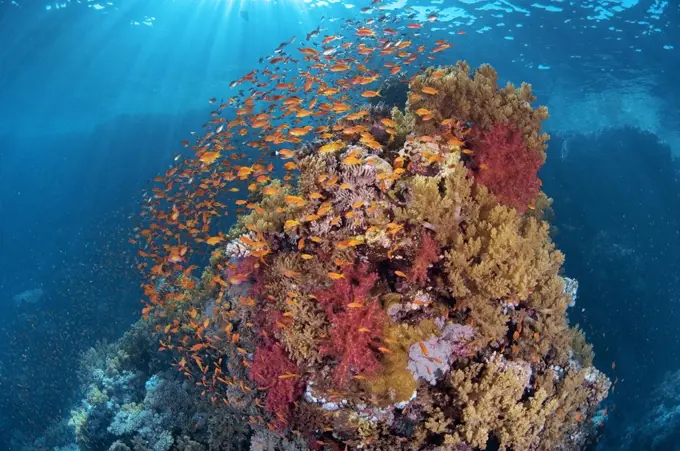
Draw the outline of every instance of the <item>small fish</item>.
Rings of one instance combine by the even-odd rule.
[[[282,380],[284,379],[288,379],[295,378],[299,377],[299,375],[295,373],[292,373],[288,372],[278,376],[278,378]]]
[[[286,203],[295,206],[300,207],[304,206],[308,202],[303,199],[303,198],[299,196],[287,195],[284,199]]]
[[[284,224],[284,229],[289,229],[300,225],[300,222],[296,220],[288,219],[290,220],[286,220]]]
[[[414,112],[420,117],[427,116],[431,116],[433,113],[429,110],[425,108],[420,108]]]
[[[206,242],[209,245],[215,245],[223,241],[223,237],[221,236],[214,236],[207,239]]]
[[[296,137],[300,137],[305,135],[309,133],[313,128],[312,126],[305,126],[303,127],[293,128],[289,130],[289,134]]]
[[[382,120],[381,118],[381,123],[386,126],[395,128],[398,125],[394,121],[388,118],[383,118]]]
[[[363,97],[368,98],[380,97],[380,90],[376,91],[368,90],[361,93],[362,98]]]
[[[269,186],[269,187],[263,189],[262,192],[263,195],[275,195],[280,193],[281,191],[281,189],[277,187],[273,186]]]
[[[306,40],[308,41],[313,38],[317,36],[320,32],[320,25],[315,29],[311,31],[311,32],[306,35]]]
[[[362,160],[351,155],[347,157],[345,157],[342,161],[342,163],[346,165],[358,165],[363,163],[363,161]]]
[[[451,47],[452,47],[452,45],[447,43],[445,43],[435,47],[432,51],[432,53],[437,53],[445,50]]]
[[[319,153],[326,153],[335,152],[344,148],[346,144],[342,141],[335,141],[321,146],[318,150]]]
[[[209,152],[211,151],[203,153],[199,158],[200,159],[198,160],[207,165],[209,165],[216,161],[220,156],[220,152]]]
[[[356,35],[362,37],[371,37],[375,36],[375,32],[372,29],[364,27],[361,27],[357,29]]]

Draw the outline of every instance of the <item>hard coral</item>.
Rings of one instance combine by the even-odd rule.
[[[473,160],[476,167],[475,177],[476,181],[484,185],[505,204],[516,208],[523,213],[531,203],[535,201],[540,189],[539,180],[537,174],[542,162],[541,156],[535,151],[528,148],[525,143],[521,133],[508,124],[496,124],[488,131],[477,131],[474,136],[472,148],[474,152]]]

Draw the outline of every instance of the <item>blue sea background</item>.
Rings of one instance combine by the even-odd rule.
[[[142,280],[135,267],[135,249],[128,241],[134,234],[143,193],[152,178],[166,170],[181,149],[179,142],[200,131],[211,109],[207,99],[229,97],[229,82],[258,67],[258,59],[295,34],[300,40],[321,22],[324,35],[339,32],[344,18],[360,16],[365,2],[218,0],[161,0],[47,3],[42,1],[2,0],[0,4],[0,450],[16,449],[39,436],[49,424],[67,415],[79,388],[75,376],[78,355],[99,340],[116,340],[140,314]],[[554,199],[556,243],[566,255],[565,274],[580,281],[578,303],[569,312],[571,322],[580,324],[595,347],[595,364],[617,382],[607,402],[609,417],[599,449],[625,449],[625,433],[640,427],[641,416],[650,410],[651,394],[669,372],[680,370],[680,87],[680,5],[656,0],[562,1],[479,0],[424,2],[402,0],[391,13],[412,5],[421,14],[427,8],[443,11],[431,40],[455,37],[456,46],[441,58],[448,63],[464,58],[474,66],[491,62],[503,80],[531,82],[540,104],[548,105],[551,115],[545,126],[552,136],[546,164],[541,173],[544,191]],[[37,302],[16,302],[15,295],[31,289],[43,290]]]

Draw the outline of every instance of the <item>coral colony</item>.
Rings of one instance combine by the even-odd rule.
[[[196,156],[160,177],[148,210],[151,226],[140,232],[142,268],[149,276],[143,318],[118,344],[92,352],[84,372],[87,395],[71,420],[80,449],[303,450],[482,450],[488,447],[517,450],[569,450],[582,448],[597,433],[599,408],[611,384],[592,364],[593,352],[580,330],[568,325],[566,311],[575,298],[575,282],[559,275],[564,256],[554,247],[544,215],[551,206],[536,175],[545,158],[547,135],[540,130],[548,110],[534,107],[530,85],[498,87],[496,72],[487,64],[472,72],[466,63],[426,69],[408,79],[408,101],[400,107],[365,106],[361,98],[381,96],[371,88],[353,97],[351,89],[375,82],[380,76],[346,54],[353,47],[361,56],[377,52],[400,59],[384,65],[392,76],[417,59],[424,47],[409,51],[410,41],[394,38],[395,30],[357,27],[360,46],[345,45],[337,35],[323,38],[324,51],[300,47],[307,69],[254,71],[232,84],[251,83],[256,86],[235,103],[236,119],[219,118],[225,101],[194,148]],[[246,198],[236,200],[239,215],[230,230],[218,229],[210,219],[230,209],[236,192],[246,192]],[[257,163],[244,163],[231,139],[247,142],[253,129],[258,139],[247,143],[264,155]],[[208,266],[201,269],[192,253],[197,242],[212,252]],[[292,64],[283,43],[269,64]],[[267,165],[272,151],[285,161]],[[451,47],[438,40],[432,54]],[[254,97],[271,105],[258,110]],[[327,122],[315,128],[309,117]],[[304,81],[286,83],[286,75]],[[319,93],[311,101],[305,93]]]
[[[373,131],[373,146],[349,140],[333,152],[323,152],[324,141],[299,147],[293,159],[301,171],[293,187],[271,179],[256,197],[249,212],[240,216],[197,281],[180,273],[175,288],[158,289],[170,294],[162,312],[143,321],[92,366],[87,397],[71,419],[81,449],[153,449],[346,449],[460,450],[483,449],[495,442],[500,449],[568,450],[582,448],[599,424],[592,422],[611,382],[592,365],[592,352],[580,331],[567,325],[566,310],[574,298],[573,282],[558,275],[563,258],[551,241],[542,212],[550,203],[541,192],[536,172],[544,158],[546,136],[539,131],[546,109],[532,109],[530,87],[497,89],[495,72],[487,65],[471,74],[464,62],[452,67],[429,69],[412,80],[406,111],[371,108],[358,125]],[[179,371],[154,373],[164,366],[138,350],[148,346],[159,334],[164,355],[172,354]],[[429,86],[439,94],[412,98]]]

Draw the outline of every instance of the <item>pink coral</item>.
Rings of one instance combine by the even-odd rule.
[[[496,124],[490,130],[482,132],[478,130],[473,136],[474,162],[477,169],[475,176],[476,181],[486,186],[502,203],[517,208],[520,212],[524,212],[528,206],[538,195],[540,188],[539,180],[537,174],[542,162],[542,156],[528,148],[520,132],[507,124]]]
[[[425,231],[422,238],[421,247],[417,256],[416,257],[409,273],[409,280],[422,286],[428,281],[428,268],[438,260],[440,248],[436,241]]]
[[[274,414],[280,427],[287,425],[290,421],[293,404],[301,395],[303,386],[300,382],[297,365],[289,359],[281,345],[273,340],[269,339],[256,349],[253,361],[250,367],[250,379],[262,386],[267,392],[265,407],[270,413]]]
[[[338,362],[333,371],[334,382],[339,386],[345,386],[353,374],[372,375],[381,367],[375,350],[379,347],[385,315],[377,300],[370,296],[370,291],[377,278],[377,274],[369,273],[366,264],[358,267],[348,268],[344,271],[344,278],[335,280],[332,287],[314,294],[325,308],[331,324],[329,338],[320,348],[321,354],[337,358]]]

